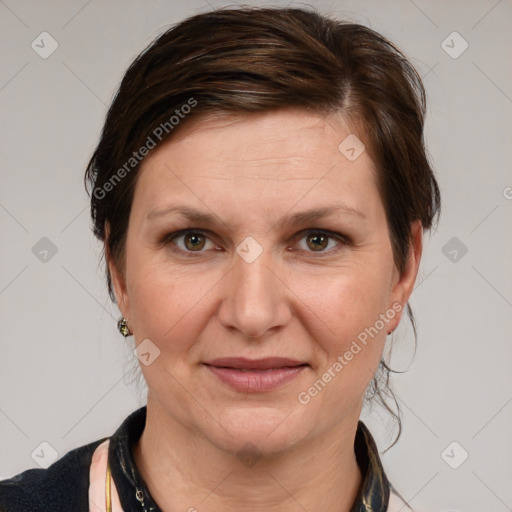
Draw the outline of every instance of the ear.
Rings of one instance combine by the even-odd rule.
[[[115,261],[113,256],[110,252],[108,242],[110,234],[110,227],[107,222],[105,225],[105,234],[104,249],[106,262],[110,273],[112,284],[115,294],[118,307],[123,317],[127,318],[127,316],[129,309],[129,301],[124,273],[119,267],[119,263]]]
[[[389,308],[399,312],[389,323],[389,330],[392,331],[398,326],[402,315],[414,287],[421,259],[423,244],[423,228],[420,220],[416,220],[411,225],[411,241],[408,256],[404,270],[401,275],[395,267],[396,276],[391,290]],[[402,306],[399,309],[398,305]]]

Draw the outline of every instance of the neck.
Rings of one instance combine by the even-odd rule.
[[[244,465],[236,453],[228,453],[214,445],[211,441],[176,421],[148,398],[146,424],[142,435],[133,450],[135,463],[151,494],[163,512],[182,510],[212,512],[220,510],[228,512],[242,509],[251,512],[284,512],[302,510],[318,510],[321,503],[322,509],[349,512],[358,494],[362,478],[355,456],[354,445],[358,416],[350,421],[350,427],[344,426],[328,432],[320,438],[311,439],[278,454],[266,455],[253,463],[246,460]]]

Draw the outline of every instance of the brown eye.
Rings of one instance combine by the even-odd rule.
[[[160,242],[163,245],[167,246],[179,254],[190,256],[199,256],[204,253],[210,248],[215,248],[215,244],[211,241],[210,237],[200,231],[188,230],[183,230],[163,236]],[[211,247],[207,247],[209,243]]]
[[[329,255],[333,254],[347,245],[350,245],[350,240],[345,236],[337,232],[310,229],[305,231],[299,243],[299,249],[308,253],[318,253],[318,256]]]
[[[191,251],[200,250],[204,247],[205,243],[205,237],[199,233],[192,232],[184,235],[184,242],[187,249]]]
[[[325,249],[328,245],[329,237],[321,233],[314,233],[306,237],[308,245],[313,251],[317,251]]]

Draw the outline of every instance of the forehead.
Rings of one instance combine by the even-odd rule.
[[[351,131],[341,115],[323,115],[296,109],[282,109],[284,110],[244,115],[222,114],[193,121],[178,132],[177,137],[171,138],[155,151],[144,165],[150,165],[166,152],[174,154],[181,153],[186,156],[194,153],[194,158],[205,170],[214,166],[217,173],[222,171],[223,165],[229,168],[244,163],[243,172],[237,173],[242,177],[266,176],[250,173],[250,169],[259,167],[261,171],[267,170],[271,178],[279,168],[282,172],[293,171],[293,162],[301,160],[314,164],[308,168],[314,173],[316,166],[337,160],[340,155],[339,144]],[[296,171],[307,172],[308,166],[304,165]]]
[[[173,137],[154,150],[142,163],[133,206],[144,206],[146,210],[164,207],[172,198],[219,206],[224,203],[235,205],[249,209],[259,207],[262,211],[279,207],[289,209],[300,202],[302,207],[317,206],[322,202],[332,204],[338,199],[343,199],[342,203],[350,208],[369,210],[378,198],[374,167],[366,151],[352,160],[353,153],[345,153],[347,136],[352,146],[359,140],[340,115],[325,116],[298,110],[285,110],[242,116],[224,116],[195,120],[186,125]]]

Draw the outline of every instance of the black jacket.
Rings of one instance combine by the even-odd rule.
[[[103,438],[69,452],[46,469],[30,469],[0,483],[0,512],[89,512],[88,502],[89,472],[92,455],[97,446],[107,438]],[[109,452],[109,461],[115,485],[119,494],[121,504],[125,512],[160,512],[159,508],[152,498],[134,463],[132,448],[141,435],[145,425],[146,415],[146,407],[142,407],[128,416],[110,439]],[[352,512],[386,512],[390,491],[390,485],[383,470],[376,446],[370,433],[362,422],[359,422],[355,442],[356,457],[363,476],[363,480],[358,499],[352,508]]]

